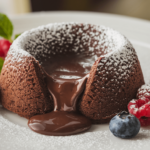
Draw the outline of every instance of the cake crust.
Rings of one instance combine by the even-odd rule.
[[[53,101],[51,96],[46,87],[46,84],[44,80],[42,71],[40,66],[36,60],[32,57],[26,57],[26,55],[23,59],[24,61],[23,63],[19,63],[15,61],[11,63],[10,59],[13,57],[9,54],[8,55],[1,73],[1,78],[0,82],[1,90],[1,102],[3,107],[22,116],[22,117],[29,118],[37,114],[43,114],[52,110],[53,110]]]
[[[128,111],[127,106],[127,105],[134,96],[135,99],[138,90],[140,86],[144,84],[144,81],[142,71],[137,57],[135,54],[135,61],[133,66],[132,64],[132,73],[128,67],[128,74],[126,74],[127,78],[119,79],[121,72],[123,75],[124,71],[123,69],[122,72],[116,71],[114,66],[113,69],[110,69],[112,66],[106,68],[106,64],[110,60],[106,58],[99,58],[95,64],[93,66],[90,73],[90,77],[87,82],[85,91],[82,98],[79,106],[82,113],[93,120],[91,121],[96,124],[99,123],[106,123],[110,121],[110,119],[118,113],[124,110],[124,111]]]

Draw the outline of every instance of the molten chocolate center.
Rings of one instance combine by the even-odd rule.
[[[87,118],[76,111],[77,102],[79,97],[83,91],[84,90],[89,71],[90,71],[91,67],[95,60],[95,59],[96,58],[83,55],[77,55],[74,53],[68,53],[70,54],[61,55],[57,55],[52,58],[46,59],[41,59],[42,65],[44,69],[46,75],[47,85],[49,90],[52,95],[54,102],[54,111],[51,112],[43,115],[38,115],[34,116],[29,120],[28,125],[32,130],[38,133],[48,135],[69,135],[74,134],[85,131],[91,127],[91,123],[90,119]]]

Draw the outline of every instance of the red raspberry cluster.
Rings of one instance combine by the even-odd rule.
[[[144,85],[138,90],[137,97],[138,99],[130,101],[128,105],[128,109],[130,113],[136,116],[139,120],[141,124],[141,126],[146,126],[150,125],[150,85]]]
[[[146,84],[142,86],[142,87],[138,89],[137,95],[137,99],[141,99],[139,98],[150,96],[150,83],[148,84]]]
[[[11,44],[10,41],[4,39],[0,39],[0,58],[1,56],[4,60],[6,56]]]

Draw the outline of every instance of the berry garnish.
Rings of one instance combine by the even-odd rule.
[[[128,113],[129,112],[122,111],[124,112],[119,113],[111,119],[109,126],[110,131],[112,132],[114,136],[126,139],[131,138],[137,135],[140,129],[140,123],[138,119],[133,115]]]
[[[0,45],[0,57],[4,59],[5,55],[5,54],[2,48],[1,47]]]
[[[9,49],[11,44],[8,40],[2,39],[0,39],[0,57],[1,57],[5,58]]]
[[[150,96],[150,84],[144,84],[146,85],[142,85],[141,88],[138,89],[137,95],[137,99],[141,99],[139,98]]]
[[[150,124],[150,117],[141,117],[139,120],[141,124],[141,126],[149,126]]]
[[[0,12],[0,73],[4,62],[4,60],[6,56],[12,42],[13,42],[12,38],[13,32],[13,25],[11,21],[5,14],[1,13]],[[21,34],[16,34],[14,40],[20,35]],[[3,39],[1,39],[2,36]]]
[[[150,125],[150,96],[146,96],[148,97],[142,97],[141,99],[135,100],[130,101],[128,105],[128,109],[130,113],[134,115],[140,120],[141,126],[146,126]]]

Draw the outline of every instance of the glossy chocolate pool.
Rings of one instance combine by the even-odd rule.
[[[78,99],[84,90],[85,86],[88,76],[89,70],[90,72],[91,67],[95,60],[95,58],[90,56],[82,55],[78,55],[74,53],[67,53],[69,54],[61,55],[57,55],[51,58],[47,59],[41,59],[42,66],[46,75],[47,86],[53,98],[54,102],[54,109],[52,112],[42,115],[38,115],[31,117],[29,121],[28,122],[28,126],[34,131],[41,134],[50,135],[68,135],[75,134],[88,130],[91,126],[91,121],[76,110],[77,104]]]

